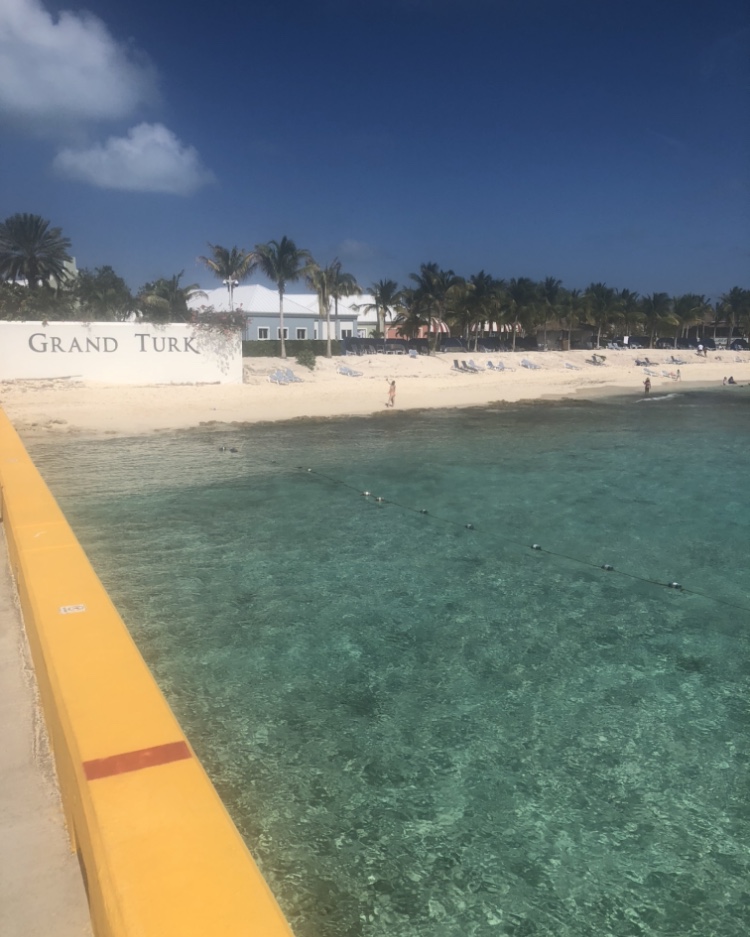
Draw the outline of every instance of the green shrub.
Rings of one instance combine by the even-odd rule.
[[[312,348],[303,348],[298,351],[296,357],[296,363],[302,367],[306,367],[312,371],[315,369],[316,363],[316,354]]]

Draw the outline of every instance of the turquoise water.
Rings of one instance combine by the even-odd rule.
[[[747,448],[750,437],[750,399],[724,393],[454,412],[243,428],[124,440],[31,442],[31,449],[242,832],[298,937],[578,937],[592,935],[745,936],[750,925],[750,801],[748,779],[750,677]],[[645,580],[682,583],[681,592]]]

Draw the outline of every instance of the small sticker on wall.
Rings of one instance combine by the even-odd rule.
[[[59,608],[60,614],[69,614],[80,613],[86,611],[86,606],[82,604],[80,605],[75,605],[63,606]]]

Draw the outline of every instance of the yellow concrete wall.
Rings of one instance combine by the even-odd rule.
[[[16,580],[57,769],[71,841],[81,855],[96,937],[290,937],[291,931],[247,849],[66,520],[5,414],[0,410],[0,502],[12,569]]]

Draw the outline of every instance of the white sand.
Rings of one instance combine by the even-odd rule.
[[[682,359],[680,384],[660,372],[675,372],[678,366],[668,362],[672,351],[604,351],[605,365],[596,367],[586,363],[591,351],[441,355],[412,359],[407,356],[381,355],[327,359],[319,358],[313,373],[295,362],[266,358],[245,359],[243,385],[193,385],[121,386],[66,380],[11,381],[0,383],[0,403],[23,436],[42,434],[134,435],[214,424],[238,424],[306,418],[320,418],[438,408],[481,406],[499,402],[577,397],[584,399],[611,393],[643,394],[644,369],[634,365],[635,358],[648,356],[659,376],[651,377],[653,395],[699,386],[721,387],[723,377],[731,375],[745,385],[750,379],[750,353],[710,353],[706,360],[692,352],[673,352]],[[454,358],[482,363],[488,359],[516,369],[511,372],[457,373],[452,367]],[[281,386],[268,382],[268,375],[282,364],[290,366],[304,382]],[[386,410],[387,379],[397,380],[396,410]],[[363,372],[361,377],[346,377],[336,370],[341,364]],[[520,365],[524,357],[540,366],[539,370],[527,370]],[[738,388],[726,387],[726,393],[738,392]],[[564,367],[567,361],[579,370]]]

